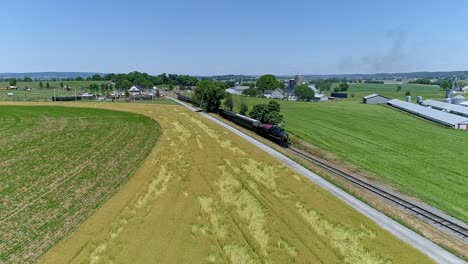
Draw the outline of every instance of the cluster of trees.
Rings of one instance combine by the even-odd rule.
[[[263,104],[255,105],[249,113],[249,116],[260,121],[262,123],[268,124],[281,125],[283,122],[283,116],[280,112],[280,105],[277,101],[273,100],[271,100],[267,106],[267,104]]]
[[[15,78],[10,78],[8,81],[10,86],[16,86],[17,82],[17,79]]]
[[[373,84],[384,84],[384,81],[372,80],[364,80],[364,83]]]
[[[164,73],[156,76],[150,75],[146,73],[143,73],[136,71],[126,74],[111,74],[103,75],[96,74],[90,77],[86,78],[87,81],[110,81],[116,83],[116,88],[121,89],[127,89],[134,85],[138,85],[145,88],[149,88],[156,85],[160,85],[179,86],[184,87],[195,86],[199,81],[197,78],[187,75],[168,74]],[[75,80],[80,81],[86,80],[81,77],[76,77]]]
[[[40,89],[44,88],[44,86],[42,82],[39,82],[39,87]],[[50,88],[50,86],[48,82],[46,84],[46,88]]]
[[[221,104],[221,100],[225,98],[226,94],[225,89],[225,83],[206,79],[199,81],[195,90],[193,100],[199,104],[204,109],[209,112],[216,112]]]
[[[334,92],[344,92],[348,91],[349,87],[349,83],[348,85],[347,81],[341,81],[338,86],[334,88]]]
[[[123,89],[127,89],[133,85],[138,85],[147,88],[151,87],[155,85],[169,85],[170,88],[176,85],[184,87],[193,86],[197,85],[198,79],[187,75],[183,75],[171,74],[168,75],[164,73],[156,76],[149,75],[146,73],[134,72],[126,74],[110,74],[105,76],[105,78],[115,83],[117,88]]]
[[[254,97],[263,95],[264,90],[269,90],[282,89],[284,88],[282,83],[273,75],[271,74],[261,76],[256,83],[251,82],[247,82],[242,84],[244,86],[249,86],[250,88],[243,91],[243,94],[249,96]]]
[[[319,79],[321,80],[317,80],[315,84],[317,89],[321,91],[331,91],[332,86],[335,81],[334,79]]]
[[[416,84],[433,85],[437,85],[437,83],[433,82],[429,79],[421,78],[422,79],[418,79],[413,81],[409,81],[408,83],[412,84]]]
[[[221,101],[225,99],[223,106],[231,111],[234,106],[232,95],[225,92],[226,87],[224,82],[205,79],[198,82],[197,86],[194,92],[193,100],[201,106],[204,109],[209,112],[216,112],[221,105]],[[264,104],[255,105],[248,115],[264,123],[279,125],[283,123],[283,117],[280,113],[280,106],[278,102],[271,100],[268,105]],[[247,105],[243,102],[241,102],[240,109],[240,114],[244,115],[247,113],[248,109]]]

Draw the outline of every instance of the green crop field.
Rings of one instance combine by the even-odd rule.
[[[445,98],[445,93],[439,86],[435,85],[406,84],[401,84],[401,90],[397,92],[398,84],[355,84],[351,83],[348,92],[351,100],[357,100],[361,101],[363,96],[375,93],[394,99],[394,98],[401,99],[406,98],[406,91],[409,91],[412,97],[412,100],[415,101],[417,96],[421,96],[425,99],[432,98]],[[355,97],[350,97],[352,93]]]
[[[55,243],[66,236],[99,207],[124,184],[152,149],[160,133],[159,126],[149,118],[132,113],[93,109],[68,108],[55,106],[0,106],[0,232],[1,236],[0,247],[0,262],[27,263],[33,262]]]
[[[468,221],[468,176],[466,171],[468,156],[468,132],[449,129],[382,105],[367,105],[352,101],[343,100],[339,101],[317,103],[305,102],[278,101],[281,105],[281,111],[285,118],[286,130],[295,136],[313,144],[318,147],[334,154],[339,158],[364,170],[373,173],[404,192],[408,193],[465,221]],[[269,103],[268,99],[234,96],[235,110],[238,111],[241,99],[248,104],[250,110],[254,104],[263,103]]]

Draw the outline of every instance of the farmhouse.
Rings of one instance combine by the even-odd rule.
[[[363,97],[363,103],[366,104],[383,104],[387,103],[390,99],[386,97],[376,94],[373,94]]]
[[[16,90],[19,88],[16,86],[8,86],[7,85],[6,90]]]
[[[140,86],[136,85],[134,85],[127,91],[131,92],[135,92],[133,93],[137,92],[138,93],[142,91],[143,90]]]
[[[232,87],[225,90],[228,93],[236,95],[242,95],[243,91],[248,89],[251,87],[247,86],[234,86],[236,87]]]
[[[284,97],[284,92],[279,89],[275,89],[277,90],[266,90],[263,95],[264,96],[267,98],[272,99],[283,99]]]

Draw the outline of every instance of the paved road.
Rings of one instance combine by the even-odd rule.
[[[407,243],[418,249],[430,257],[435,261],[439,263],[468,263],[454,255],[413,231],[407,228],[344,191],[330,183],[314,173],[277,151],[225,123],[202,112],[200,114],[231,131],[262,149],[278,159],[296,171],[328,191],[355,209],[368,217],[383,228]],[[197,110],[186,103],[173,99],[175,101],[183,105],[193,111]]]

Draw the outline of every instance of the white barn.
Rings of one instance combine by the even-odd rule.
[[[236,95],[242,95],[243,91],[250,88],[249,86],[234,86],[236,87],[232,87],[225,90],[228,93]]]
[[[386,97],[382,96],[378,94],[373,94],[363,97],[363,103],[366,104],[386,104],[390,99]]]

